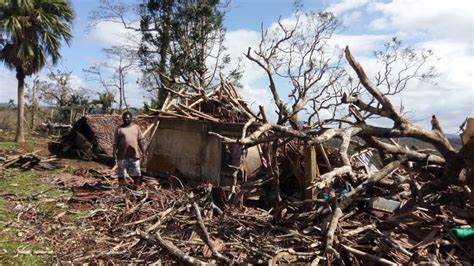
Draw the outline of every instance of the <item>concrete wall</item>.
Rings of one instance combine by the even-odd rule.
[[[220,140],[216,137],[208,134],[209,130],[228,135],[238,136],[243,125],[235,124],[225,124],[202,121],[171,119],[162,119],[156,132],[151,141],[149,149],[149,155],[147,163],[147,171],[153,175],[172,174],[186,177],[196,181],[209,181],[217,186],[220,182],[221,158],[221,145]]]

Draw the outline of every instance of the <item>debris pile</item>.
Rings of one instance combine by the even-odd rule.
[[[2,162],[1,168],[5,169],[11,167],[16,168],[20,168],[24,170],[34,168],[40,170],[50,170],[58,168],[57,161],[58,160],[56,156],[43,157],[37,154],[40,150],[38,150],[30,153],[10,155],[5,155],[5,158],[0,154],[0,162]]]
[[[367,178],[362,167],[357,179],[353,180],[343,176],[331,189],[323,190],[312,200],[298,201],[285,198],[278,210],[247,206],[248,202],[241,196],[268,181],[272,178],[251,181],[232,187],[214,187],[206,184],[195,188],[184,188],[177,176],[167,181],[146,177],[144,187],[137,190],[126,187],[118,188],[114,174],[107,170],[78,170],[72,173],[62,173],[47,179],[61,186],[71,189],[73,193],[53,202],[49,198],[36,197],[37,201],[61,206],[62,211],[46,216],[40,214],[37,207],[11,195],[6,196],[16,205],[13,209],[17,212],[18,221],[22,221],[21,230],[25,240],[44,245],[44,250],[17,250],[21,254],[53,254],[58,263],[73,262],[127,262],[142,263],[179,261],[194,264],[216,263],[220,264],[249,263],[294,263],[299,262],[329,265],[334,263],[355,264],[418,264],[422,263],[459,264],[472,262],[474,254],[474,237],[461,238],[456,230],[474,223],[474,208],[467,202],[468,195],[457,187],[451,187],[444,191],[431,191],[433,182],[440,179],[428,169],[415,171],[401,163],[390,163]],[[304,207],[308,202],[313,206],[308,210]],[[75,220],[65,213],[76,214]],[[347,189],[340,189],[341,184],[346,184]],[[336,214],[338,218],[334,224]]]
[[[194,120],[202,120],[214,122],[229,123],[244,123],[248,121],[250,117],[251,111],[243,99],[237,92],[233,84],[228,82],[224,82],[205,96],[197,94],[185,93],[187,94],[180,93],[179,95],[185,99],[181,102],[177,102],[176,100],[167,99],[161,110],[156,110],[149,108],[152,115],[158,115],[158,118],[176,118]]]

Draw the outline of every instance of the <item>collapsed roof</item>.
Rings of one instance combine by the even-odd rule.
[[[86,115],[79,119],[74,125],[70,133],[63,138],[62,142],[63,152],[75,150],[82,155],[93,155],[104,154],[112,157],[113,147],[114,130],[123,122],[121,116],[117,115]],[[133,123],[138,125],[143,133],[152,125],[155,119],[156,118],[148,116],[138,116],[133,118]],[[151,141],[149,137],[145,136],[146,145]]]

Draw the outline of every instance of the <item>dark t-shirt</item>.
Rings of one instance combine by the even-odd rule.
[[[128,159],[140,159],[140,155],[139,142],[143,137],[141,132],[138,126],[134,124],[132,124],[126,127],[118,127],[115,132],[114,137],[114,142],[117,146],[117,160]]]

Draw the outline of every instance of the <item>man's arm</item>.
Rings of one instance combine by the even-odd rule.
[[[118,129],[119,128],[115,129],[114,133],[113,150],[113,158],[115,162],[117,158],[116,154],[117,154],[118,138]]]
[[[139,144],[142,154],[145,160],[147,156],[146,151],[144,138],[143,138],[139,140]]]
[[[145,144],[144,139],[145,141],[144,137],[141,132],[140,128],[137,125],[138,135],[138,141],[141,152],[143,158],[146,159],[147,156],[146,151]]]

